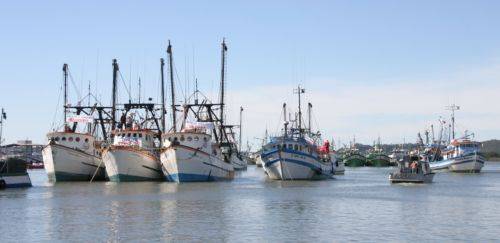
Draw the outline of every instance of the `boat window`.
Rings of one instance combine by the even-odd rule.
[[[180,139],[180,141],[184,141],[185,140],[184,136],[181,136]]]
[[[58,141],[59,141],[59,137],[57,137],[53,140]]]
[[[89,141],[89,139],[87,138],[84,140],[87,144]]]
[[[76,142],[80,142],[80,138],[78,137],[76,137],[75,140]]]
[[[209,138],[205,137],[202,139],[206,142],[209,140],[207,139]]]
[[[136,133],[133,133],[133,136],[134,138],[138,136],[137,135]]]
[[[70,142],[74,141],[73,140],[73,137],[69,137],[68,140]]]
[[[298,145],[296,143],[294,146],[294,150],[298,150]]]
[[[174,141],[177,141],[179,139],[176,137],[174,137]]]
[[[121,136],[124,137],[127,135],[124,133],[122,133]]]
[[[303,149],[302,145],[300,145],[299,148],[300,151],[304,150]]]
[[[194,139],[194,141],[199,141],[199,137],[197,136],[195,136]]]
[[[167,141],[172,141],[172,138],[170,137],[166,138],[169,140]]]
[[[143,136],[143,134],[141,133],[139,133],[139,138],[142,138]]]
[[[292,144],[288,144],[288,149],[293,149],[293,145]]]
[[[61,141],[62,139],[62,141],[66,141],[66,137],[62,137]]]
[[[190,141],[188,142],[192,141],[192,137],[190,136],[188,136],[187,139],[187,141]]]
[[[131,137],[131,133],[129,133],[128,132],[127,137]]]

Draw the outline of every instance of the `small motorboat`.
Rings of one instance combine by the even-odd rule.
[[[411,155],[402,159],[398,161],[398,166],[396,170],[390,174],[389,179],[391,183],[431,183],[434,177],[434,173],[432,173],[428,162],[421,160],[418,155]]]

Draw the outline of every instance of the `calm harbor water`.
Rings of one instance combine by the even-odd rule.
[[[21,241],[113,241],[117,240],[142,241],[264,241],[342,241],[349,240],[372,241],[405,241],[454,240],[477,241],[500,240],[500,163],[487,163],[482,174],[461,174],[441,173],[436,175],[431,185],[391,185],[388,181],[389,168],[348,168],[344,176],[337,176],[334,180],[309,182],[303,181],[291,182],[267,181],[262,169],[251,166],[232,182],[176,184],[163,182],[125,183],[98,182],[94,183],[48,183],[44,170],[30,171],[34,187],[27,189],[11,189],[0,191],[0,242]]]

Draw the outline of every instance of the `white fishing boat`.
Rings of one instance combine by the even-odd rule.
[[[42,150],[42,155],[45,169],[50,181],[85,181],[93,179],[96,180],[105,180],[105,169],[102,163],[100,148],[101,148],[101,141],[96,141],[95,136],[91,132],[97,133],[99,128],[104,129],[104,125],[96,126],[103,123],[103,111],[109,108],[101,107],[96,105],[92,106],[72,106],[68,104],[68,93],[67,89],[68,77],[68,64],[63,64],[64,86],[64,124],[61,131],[56,131],[50,132],[46,135],[48,143]],[[96,124],[92,115],[97,111],[101,114],[101,119],[94,119],[98,121]],[[70,111],[75,111],[74,115],[70,116]],[[78,128],[80,124],[84,128]],[[87,97],[90,99],[90,93]]]
[[[99,144],[92,135],[68,131],[66,132],[52,132],[47,134],[48,144],[42,149],[42,155],[44,163],[44,167],[46,171],[50,181],[84,181],[91,180],[93,176],[95,180],[104,180],[106,175],[104,165],[101,158],[101,153],[99,150]]]
[[[299,110],[296,121],[292,121],[292,127],[288,130],[288,125],[286,108],[286,104],[283,105],[283,112],[285,119],[283,132],[282,136],[272,138],[270,143],[264,147],[269,149],[264,150],[261,155],[264,168],[269,178],[275,180],[310,180],[331,178],[335,172],[333,166],[332,159],[329,152],[329,144],[324,144],[321,149],[316,143],[320,138],[319,133],[315,134],[311,133],[310,118],[310,108],[309,111],[309,125],[307,129],[302,127],[301,122],[302,118],[300,101],[300,97],[304,90],[299,85],[298,89],[299,103]],[[310,137],[315,135],[316,141]],[[313,107],[309,103],[309,108]]]
[[[474,134],[469,134],[466,130],[463,137],[455,139],[455,111],[460,109],[460,107],[453,104],[446,108],[451,111],[451,121],[449,133],[448,145],[443,149],[441,145],[441,139],[445,122],[441,120],[441,129],[440,136],[437,148],[439,148],[435,152],[430,161],[431,161],[430,166],[433,171],[444,171],[468,173],[479,173],[483,167],[485,162],[485,158],[479,154],[480,148],[480,143],[472,140]]]
[[[141,130],[127,129],[113,131],[113,144],[103,151],[103,160],[106,167],[106,171],[110,181],[118,182],[139,181],[160,180],[163,176],[161,170],[158,154],[154,141],[157,134],[156,132],[148,129]]]
[[[431,163],[431,169],[434,171],[445,171],[456,172],[475,173],[479,173],[483,167],[485,162],[485,158],[479,154],[479,143],[466,138],[460,138],[452,141],[449,146],[442,151],[442,160],[436,161]]]
[[[332,161],[335,173],[335,175],[341,175],[345,174],[345,164],[341,157],[336,151],[332,150],[332,151],[330,154]]]
[[[220,146],[206,130],[202,129],[196,129],[191,131],[187,130],[180,132],[164,134],[164,147],[160,157],[164,174],[167,180],[179,183],[182,182],[194,182],[213,181],[230,180],[234,178],[234,168],[232,163],[222,153]]]
[[[230,141],[231,135],[226,132],[232,127],[224,125],[224,95],[225,55],[227,48],[224,42],[222,44],[222,70],[220,104],[212,104],[208,99],[198,102],[198,92],[197,87],[194,94],[194,103],[184,104],[182,122],[180,131],[177,131],[177,125],[175,103],[174,85],[172,71],[172,49],[170,45],[168,49],[170,64],[170,70],[172,98],[172,132],[165,133],[162,140],[163,146],[160,157],[163,172],[165,176],[166,180],[179,183],[186,182],[204,182],[211,181],[232,180],[234,177],[235,164],[239,165],[241,161],[235,158],[237,154],[234,141]],[[220,110],[220,114],[214,113],[214,108]]]

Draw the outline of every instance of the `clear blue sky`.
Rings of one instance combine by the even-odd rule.
[[[124,79],[131,79],[133,90],[139,76],[143,82],[143,95],[157,97],[159,57],[165,57],[166,41],[172,39],[179,83],[196,76],[200,81],[201,88],[209,92],[217,89],[220,61],[220,40],[226,36],[228,44],[228,90],[231,96],[233,110],[241,105],[247,107],[247,139],[262,135],[266,126],[273,130],[279,122],[280,103],[286,100],[291,103],[296,101],[283,94],[292,92],[288,89],[300,82],[308,89],[307,95],[317,104],[315,112],[319,124],[328,136],[337,136],[345,141],[354,134],[362,142],[371,143],[379,133],[384,142],[414,141],[416,132],[446,113],[443,107],[454,101],[463,106],[458,118],[464,128],[476,131],[479,139],[499,138],[500,111],[498,107],[491,107],[492,94],[498,93],[500,80],[500,1],[353,1],[3,1],[0,5],[0,106],[5,107],[9,115],[5,132],[7,142],[28,138],[41,143],[53,120],[61,82],[62,63],[68,63],[76,84],[84,94],[89,79],[104,102],[108,102],[111,79],[111,58],[118,58]],[[269,86],[284,92],[266,93]],[[388,98],[392,92],[397,94],[393,100]],[[238,119],[235,112],[231,119]],[[275,111],[278,116],[268,115]],[[238,95],[248,92],[252,95]]]

